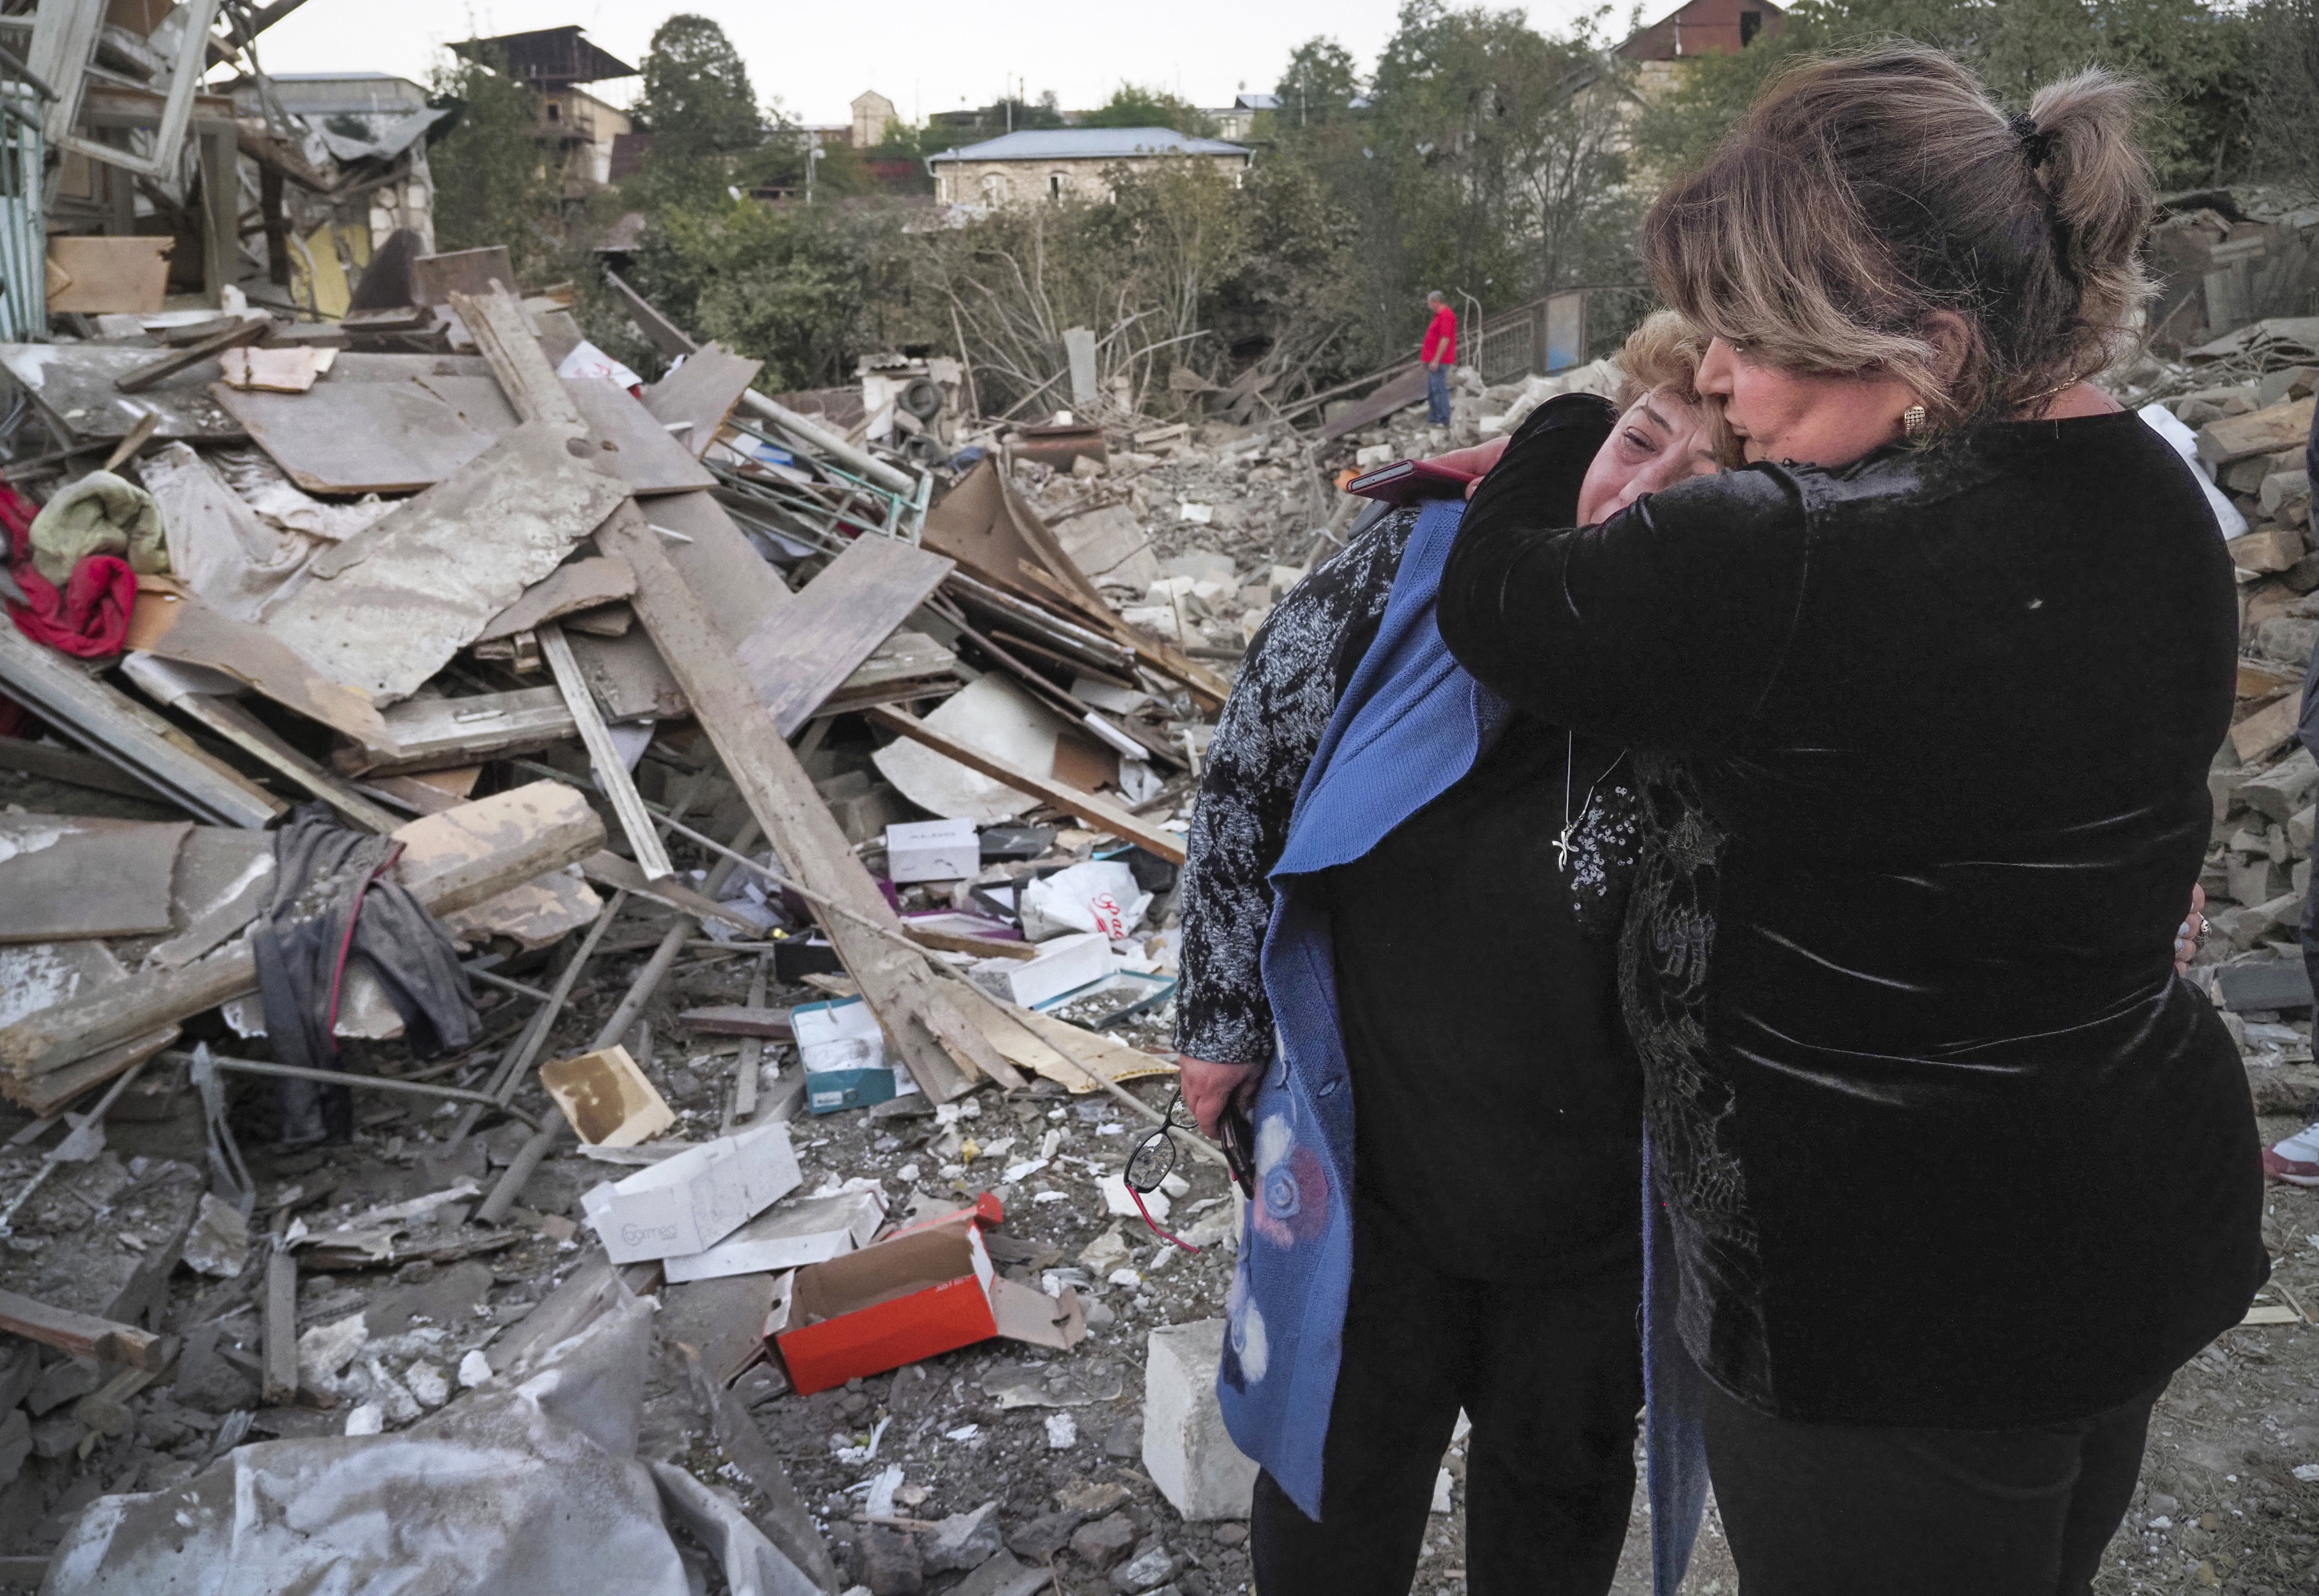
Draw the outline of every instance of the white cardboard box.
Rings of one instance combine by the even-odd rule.
[[[889,825],[886,833],[889,879],[897,884],[971,879],[981,869],[979,837],[972,820],[961,818]]]
[[[802,1179],[786,1124],[776,1123],[683,1150],[616,1183],[600,1184],[582,1195],[583,1212],[614,1264],[689,1257],[712,1247],[798,1186]]]
[[[884,1033],[870,1006],[859,998],[845,998],[797,1006],[791,1013],[792,1027],[803,1068],[808,1072],[876,1068],[885,1063]]]
[[[1039,957],[1027,961],[1000,957],[982,960],[969,968],[970,978],[994,996],[1028,1008],[1111,974],[1117,963],[1107,937],[1091,932],[1054,938],[1038,944]]]
[[[886,1205],[877,1192],[857,1191],[801,1202],[797,1207],[762,1214],[723,1240],[698,1254],[664,1261],[664,1273],[671,1283],[787,1270],[833,1258],[868,1244],[885,1217]]]

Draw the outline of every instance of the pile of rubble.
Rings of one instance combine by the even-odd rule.
[[[0,1091],[25,1116],[0,1156],[0,1573],[75,1591],[150,1588],[149,1519],[195,1522],[255,1490],[303,1526],[297,1544],[239,1544],[281,1578],[379,1555],[351,1483],[385,1471],[414,1492],[397,1519],[480,1587],[562,1589],[519,1530],[539,1480],[588,1450],[609,1501],[589,1557],[632,1560],[637,1588],[1027,1591],[1100,1573],[1117,1591],[1235,1589],[1250,1467],[1223,1438],[1209,1388],[1239,1216],[1218,1153],[1179,1132],[1175,1172],[1138,1204],[1123,1168],[1164,1115],[1176,957],[1171,910],[1196,765],[1249,619],[1299,573],[1161,541],[1102,514],[1223,468],[1181,439],[1103,438],[1087,468],[1039,463],[1035,437],[926,458],[847,435],[752,391],[758,367],[633,310],[683,357],[647,385],[587,343],[560,293],[516,296],[503,250],[429,257],[411,239],[374,257],[340,321],[287,321],[260,308],[101,313],[50,341],[0,345],[15,398],[5,440],[11,617],[0,632]]]
[[[2302,690],[2319,631],[2319,555],[2313,541],[2312,490],[2305,458],[2319,382],[2319,319],[2266,319],[2189,351],[2183,376],[2169,374],[2174,397],[2145,407],[2143,416],[2174,439],[2205,475],[2240,576],[2242,634],[2235,721],[2209,775],[2216,808],[2212,844],[2203,879],[2212,931],[2198,960],[2200,972],[2240,1040],[2264,1113],[2319,1112],[2319,1072],[2313,1071],[2308,1013],[2314,1002],[2296,934],[2309,884],[2319,762],[2296,743]]]

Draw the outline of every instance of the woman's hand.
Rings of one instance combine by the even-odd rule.
[[[1220,1136],[1220,1123],[1224,1111],[1235,1099],[1244,1106],[1252,1101],[1263,1071],[1257,1066],[1203,1060],[1185,1054],[1178,1059],[1178,1087],[1184,1099],[1205,1134],[1213,1139]]]
[[[1508,446],[1511,436],[1502,436],[1484,444],[1431,457],[1430,463],[1449,469],[1471,473],[1475,480],[1466,489],[1466,496],[1470,499],[1484,476],[1497,464]]]
[[[2206,935],[2206,923],[2202,912],[2206,900],[2202,886],[2194,885],[2189,911],[2178,931],[2175,944],[2175,966],[2178,975],[2187,975],[2190,964]]]

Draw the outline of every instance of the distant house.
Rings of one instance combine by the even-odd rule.
[[[1642,93],[1647,97],[1665,86],[1674,77],[1673,64],[1694,57],[1736,54],[1761,37],[1774,36],[1785,27],[1786,16],[1782,8],[1764,0],[1694,0],[1638,31],[1616,48],[1616,54],[1639,66]]]
[[[1222,140],[1190,138],[1169,128],[1072,128],[1030,130],[938,153],[926,160],[940,202],[990,206],[1075,198],[1101,202],[1113,196],[1105,172],[1115,166],[1142,167],[1187,158],[1211,162],[1238,185],[1253,156],[1247,147]]]
[[[1229,140],[1245,140],[1252,136],[1256,118],[1260,112],[1280,112],[1286,102],[1277,95],[1241,93],[1238,95],[1232,107],[1210,111],[1205,113],[1216,122],[1223,138]]]
[[[537,137],[555,153],[552,163],[562,174],[565,196],[576,199],[615,180],[613,167],[616,141],[635,131],[629,113],[582,89],[579,85],[637,76],[639,72],[584,39],[582,27],[566,26],[461,41],[449,47],[461,57],[505,65],[510,76],[533,89],[538,99]]]
[[[889,99],[873,90],[867,90],[851,102],[851,144],[855,149],[865,151],[884,142],[889,127],[898,120],[897,108]]]
[[[366,217],[369,247],[378,247],[399,228],[413,229],[433,248],[432,182],[427,157],[427,142],[453,111],[429,108],[428,90],[411,79],[374,71],[273,74],[268,80],[274,102],[340,162],[405,162],[395,179],[359,187],[338,212],[343,221]],[[267,113],[256,85],[246,79],[232,89],[237,116],[260,120]],[[366,249],[356,264],[367,260]]]

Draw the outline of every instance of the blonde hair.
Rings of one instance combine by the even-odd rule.
[[[1622,377],[1615,399],[1623,410],[1649,392],[1665,389],[1674,392],[1687,402],[1697,402],[1696,379],[1710,338],[1695,323],[1674,311],[1662,310],[1652,312],[1629,335],[1615,358]]]
[[[1663,193],[1646,221],[1645,257],[1661,296],[1702,327],[1771,365],[1828,373],[1879,369],[1915,389],[1936,428],[1996,418],[2104,368],[2130,343],[2133,315],[2152,292],[2136,254],[2154,208],[2150,172],[2131,135],[2143,95],[2137,83],[2090,70],[2037,91],[2026,115],[2008,119],[1969,71],[1943,52],[1897,45],[1806,61],[1774,79],[1703,167]],[[1955,312],[1970,330],[1961,371],[1946,376],[1926,320],[1937,311]]]
[[[1649,392],[1665,391],[1689,405],[1704,406],[1710,417],[1711,445],[1719,461],[1728,468],[1744,463],[1741,448],[1725,419],[1721,401],[1701,398],[1696,388],[1697,374],[1705,358],[1710,337],[1697,324],[1675,311],[1662,310],[1652,312],[1629,335],[1615,358],[1621,375],[1614,401],[1623,412]]]

